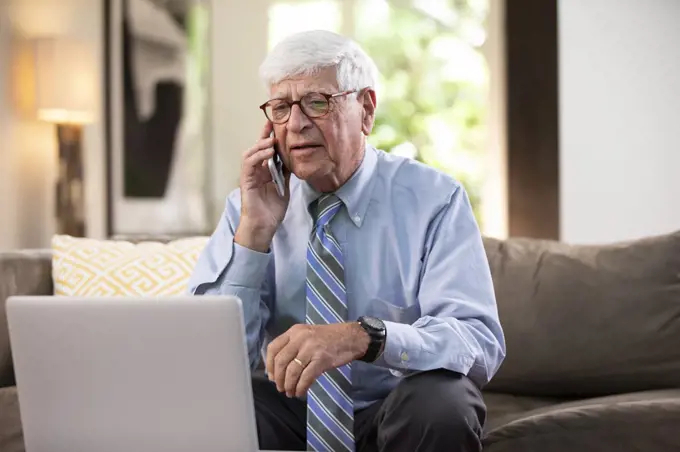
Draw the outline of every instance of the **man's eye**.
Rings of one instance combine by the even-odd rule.
[[[316,100],[311,103],[311,106],[316,109],[321,109],[325,108],[326,104],[327,103],[323,100]]]

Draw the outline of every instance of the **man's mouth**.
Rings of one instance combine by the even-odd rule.
[[[310,143],[306,143],[304,144],[294,145],[290,147],[290,151],[293,152],[312,151],[316,149],[322,147],[319,145]]]

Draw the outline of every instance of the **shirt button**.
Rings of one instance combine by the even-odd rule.
[[[407,362],[409,358],[407,353],[406,352],[402,352],[400,357],[402,361]]]
[[[361,219],[359,215],[358,214],[354,216],[354,221],[358,223],[358,221],[359,223]]]

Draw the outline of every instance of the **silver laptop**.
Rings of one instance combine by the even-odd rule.
[[[229,297],[112,298],[32,297],[9,297],[6,306],[22,422],[27,452],[188,452],[257,451],[257,439],[253,400],[240,299]]]

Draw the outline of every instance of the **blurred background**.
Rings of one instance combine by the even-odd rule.
[[[265,119],[258,107],[268,97],[256,74],[267,51],[290,32],[322,28],[342,33],[356,39],[375,60],[380,71],[377,122],[370,142],[381,149],[419,160],[453,175],[467,187],[483,234],[496,237],[521,236],[590,243],[626,240],[680,229],[680,55],[680,2],[676,0],[249,0],[0,0],[0,249],[47,247],[54,232],[100,238],[118,235],[209,235],[221,215],[226,195],[237,186],[241,155],[257,138]]]

